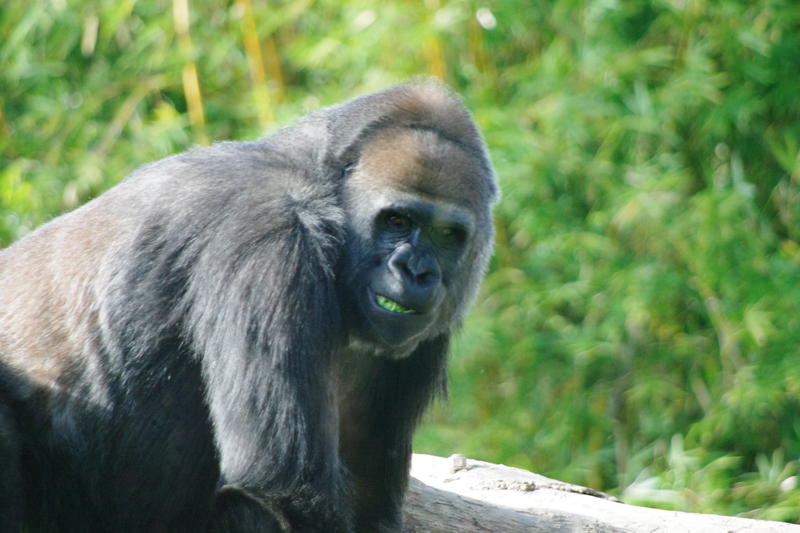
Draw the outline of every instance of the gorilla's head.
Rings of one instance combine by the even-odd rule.
[[[345,178],[344,205],[349,218],[348,283],[347,291],[354,316],[350,326],[353,334],[395,357],[403,357],[421,341],[447,331],[460,322],[475,293],[475,289],[485,270],[493,235],[490,211],[495,195],[492,181],[479,157],[465,145],[432,128],[410,127],[391,127],[377,130],[364,140],[356,163]]]

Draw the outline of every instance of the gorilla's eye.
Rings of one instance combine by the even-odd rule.
[[[387,216],[386,221],[388,226],[393,229],[399,231],[405,231],[411,228],[412,223],[410,219],[402,214],[392,213]]]
[[[461,243],[465,238],[465,232],[461,228],[450,226],[444,226],[437,228],[435,232],[436,238],[440,243],[447,245],[456,245]]]

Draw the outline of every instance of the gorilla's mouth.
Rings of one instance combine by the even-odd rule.
[[[405,307],[397,302],[386,297],[380,294],[375,293],[375,301],[379,307],[385,310],[396,313],[407,314],[415,314],[419,313],[416,310]]]

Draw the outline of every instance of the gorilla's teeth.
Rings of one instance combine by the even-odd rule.
[[[376,293],[376,301],[380,307],[388,311],[406,314],[412,314],[416,312],[412,309],[407,308],[396,302],[386,297]]]

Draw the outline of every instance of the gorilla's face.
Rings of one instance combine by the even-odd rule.
[[[433,325],[448,321],[449,317],[443,316],[441,305],[451,287],[451,280],[457,275],[470,233],[469,217],[461,211],[394,191],[373,199],[374,209],[361,215],[372,230],[368,253],[361,264],[360,286],[355,293],[357,311],[362,321],[361,332],[380,344],[396,347],[421,340]]]
[[[351,245],[348,249],[349,279],[347,291],[352,309],[351,329],[359,338],[375,345],[390,348],[395,357],[407,353],[421,341],[451,326],[460,298],[450,293],[459,290],[464,273],[469,267],[464,260],[475,236],[476,216],[458,196],[466,193],[456,185],[466,155],[458,149],[445,150],[447,143],[431,133],[409,130],[380,138],[367,144],[345,187],[345,200],[350,219]],[[442,182],[442,175],[448,176],[447,182],[453,185],[453,190],[441,191],[427,185]]]

